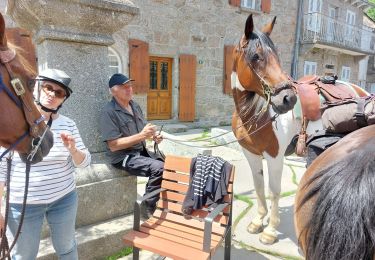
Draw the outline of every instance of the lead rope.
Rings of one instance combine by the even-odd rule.
[[[30,161],[26,161],[25,182],[25,187],[24,196],[22,204],[22,208],[18,227],[12,243],[10,247],[9,246],[6,234],[7,225],[9,212],[9,208],[10,202],[9,204],[10,195],[9,197],[10,187],[10,177],[12,162],[12,157],[13,155],[7,158],[7,186],[6,205],[5,214],[4,227],[4,231],[3,229],[1,235],[0,254],[1,252],[0,258],[1,260],[6,259],[10,259],[10,253],[15,245],[18,238],[20,234],[23,223],[26,207],[29,183],[29,177],[31,165]]]

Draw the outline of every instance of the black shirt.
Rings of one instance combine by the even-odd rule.
[[[133,115],[128,111],[120,106],[113,97],[110,102],[108,102],[102,111],[100,119],[100,128],[103,140],[105,142],[123,137],[126,137],[134,135],[142,131],[147,122],[144,117],[143,113],[139,105],[134,101],[132,99],[129,103],[133,111]],[[107,146],[107,154],[110,158],[112,164],[116,164],[122,161],[126,155],[140,153],[145,146],[145,142],[141,142],[130,147],[125,149],[112,152],[108,149],[108,143]]]

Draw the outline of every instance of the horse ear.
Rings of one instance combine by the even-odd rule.
[[[253,21],[252,14],[250,14],[247,19],[246,22],[245,29],[244,31],[246,39],[249,40],[250,36],[253,31],[254,27]]]
[[[276,16],[275,16],[272,21],[272,22],[265,26],[262,30],[262,32],[268,35],[269,37],[273,29],[274,25],[276,21]]]
[[[6,46],[7,44],[5,33],[5,21],[3,16],[0,12],[0,46]]]

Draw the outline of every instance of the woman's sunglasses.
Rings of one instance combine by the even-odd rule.
[[[62,89],[54,89],[53,86],[47,84],[43,84],[45,85],[42,85],[42,90],[47,94],[51,94],[53,92],[55,97],[60,98],[65,98],[66,96],[66,91]]]

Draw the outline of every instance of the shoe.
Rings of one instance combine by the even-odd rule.
[[[146,220],[150,219],[153,215],[154,211],[155,211],[156,207],[149,206],[145,203],[142,203],[141,206],[141,218],[142,220]]]

